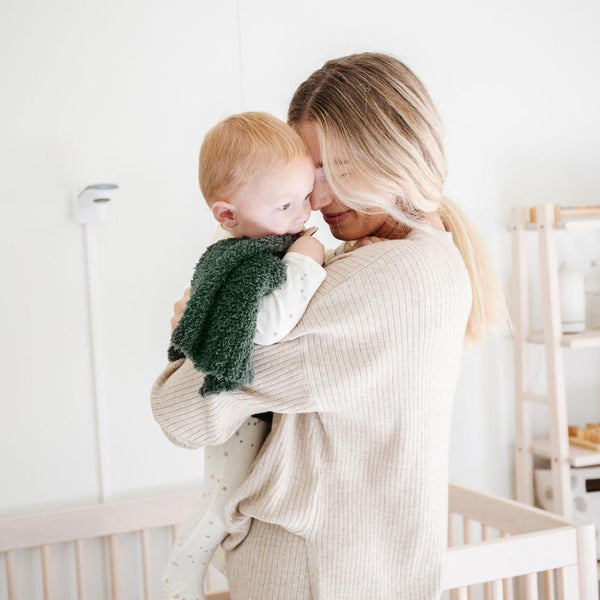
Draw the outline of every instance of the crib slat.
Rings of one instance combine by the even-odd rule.
[[[483,541],[490,540],[492,536],[492,528],[488,525],[481,523],[481,536]],[[493,594],[492,582],[486,582],[483,584],[484,592],[484,600],[492,600],[492,592]]]
[[[468,600],[468,595],[467,588],[465,587],[461,587],[456,589],[456,599],[459,600]]]
[[[8,600],[17,600],[16,581],[15,573],[16,569],[15,564],[15,556],[13,551],[7,551],[5,554],[5,564],[7,587]]]
[[[504,600],[514,600],[514,587],[513,578],[508,578],[503,580],[502,579],[503,587]],[[506,538],[510,537],[510,533],[501,530],[500,535],[501,538]]]
[[[579,598],[579,583],[577,565],[566,567],[557,570],[557,581],[558,595],[560,600],[570,600],[575,598]]]
[[[514,587],[513,578],[503,579],[502,582],[503,586],[504,600],[514,600]]]
[[[492,528],[489,526],[485,524],[481,524],[481,530],[482,540],[486,541],[492,539]]]
[[[52,600],[52,584],[51,567],[50,548],[46,545],[41,546],[42,567],[43,589],[43,594],[44,600]]]
[[[120,576],[118,559],[119,557],[118,547],[116,535],[110,535],[108,538],[109,558],[111,586],[111,596],[112,600],[120,600],[121,581]]]
[[[456,522],[456,518],[454,513],[449,513],[448,520],[448,546],[452,547],[458,545],[457,538]]]
[[[544,600],[555,600],[555,595],[554,582],[553,571],[543,571],[543,586]]]
[[[524,600],[538,600],[538,596],[537,573],[532,573],[520,577],[521,593],[520,597]]]
[[[472,520],[471,520],[463,516],[463,542],[466,546],[472,542],[472,532],[471,528],[472,524]]]
[[[465,545],[471,544],[472,540],[472,529],[473,521],[468,518],[463,516],[463,541]],[[474,586],[468,586],[466,600],[474,600]]]
[[[78,600],[85,600],[84,591],[84,573],[83,544],[82,540],[76,540],[74,543],[75,552],[76,568],[76,574],[77,596]]]
[[[148,600],[150,596],[150,586],[151,588],[150,579],[149,556],[149,537],[148,530],[142,530],[140,539],[141,541],[142,568],[143,574],[143,588],[144,600]]]
[[[483,584],[484,596],[484,600],[492,600],[493,588],[493,582],[484,582]]]
[[[493,600],[504,600],[504,598],[502,580],[497,580],[493,582],[492,583],[492,594]]]

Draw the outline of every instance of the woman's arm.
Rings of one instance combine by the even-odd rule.
[[[215,445],[226,441],[250,415],[265,412],[292,413],[315,412],[315,408],[308,390],[300,347],[301,339],[297,338],[269,346],[255,346],[253,361],[255,378],[250,387],[244,387],[239,390],[206,397],[198,395],[204,376],[195,369],[191,361],[183,359],[169,363],[156,380],[151,390],[151,400],[153,415],[165,434],[174,443],[185,448],[196,448],[207,445]]]
[[[196,370],[190,360],[182,359],[169,363],[156,380],[151,390],[151,400],[154,417],[167,437],[175,444],[189,448],[218,444],[227,440],[248,416],[264,412],[289,413],[315,412],[319,410],[316,406],[315,381],[308,381],[307,372],[313,373],[315,369],[308,363],[315,361],[322,363],[324,358],[315,357],[313,345],[303,347],[305,337],[299,329],[278,344],[267,346],[254,345],[253,362],[255,377],[251,385],[234,392],[225,392],[215,396],[202,397],[198,394],[204,380],[203,374]],[[344,326],[335,329],[341,331],[347,330],[349,314],[356,310],[356,299],[352,292],[347,296],[350,306],[339,306],[339,302],[318,302],[320,309],[316,309],[316,297],[309,305],[313,317],[304,320],[314,337],[323,327],[324,323],[341,320]],[[336,261],[332,280],[326,287],[336,287],[354,273],[354,268],[346,269]],[[181,299],[175,303],[171,326],[173,331],[184,311],[191,292],[188,287]],[[329,397],[326,390],[328,382],[321,379],[317,385]],[[335,340],[332,347],[334,353]]]

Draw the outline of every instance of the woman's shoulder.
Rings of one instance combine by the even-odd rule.
[[[426,275],[430,278],[431,273],[463,277],[468,275],[458,248],[453,243],[451,233],[429,229],[424,230],[412,230],[405,239],[388,240],[368,245],[346,253],[338,257],[326,266],[327,278],[322,287],[333,289],[351,279],[374,280],[400,277],[418,281]]]
[[[418,234],[401,240],[388,240],[360,247],[333,261],[326,268],[327,276],[311,301],[297,331],[298,335],[310,331],[320,323],[328,323],[336,318],[347,330],[350,320],[357,328],[369,322],[375,331],[379,331],[377,323],[389,322],[402,315],[412,321],[441,323],[448,320],[463,327],[471,306],[471,287],[468,273],[458,249],[454,244],[450,236]]]

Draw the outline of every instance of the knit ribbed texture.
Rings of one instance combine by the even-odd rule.
[[[303,539],[288,532],[279,526],[254,519],[248,535],[243,544],[239,544],[235,549],[227,553],[227,574],[230,584],[230,600],[311,600],[310,580],[308,576],[306,548]],[[273,569],[265,570],[264,565],[275,565]]]
[[[471,296],[467,270],[449,234],[413,231],[408,239],[374,244],[341,256],[327,266],[327,278],[313,298],[299,325],[279,344],[254,348],[255,381],[250,387],[206,399],[197,396],[202,377],[187,360],[170,363],[152,387],[153,415],[172,442],[187,447],[219,444],[229,438],[249,415],[267,411],[275,412],[272,430],[248,476],[225,509],[229,535],[222,545],[233,556],[247,535],[253,518],[281,527],[303,540],[306,560],[256,560],[258,549],[246,547],[249,563],[236,556],[235,599],[294,600],[294,590],[272,596],[268,583],[278,570],[296,570],[282,579],[297,582],[297,576],[307,578],[313,600],[432,600],[440,596],[440,578],[447,533],[448,448],[452,401],[458,377]],[[260,596],[243,595],[244,577],[266,582]],[[276,546],[278,528],[261,530],[261,539],[271,536]]]

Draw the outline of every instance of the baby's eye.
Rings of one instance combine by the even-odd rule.
[[[291,205],[291,203],[286,203],[280,207],[280,210],[284,211],[288,210],[288,209]]]

